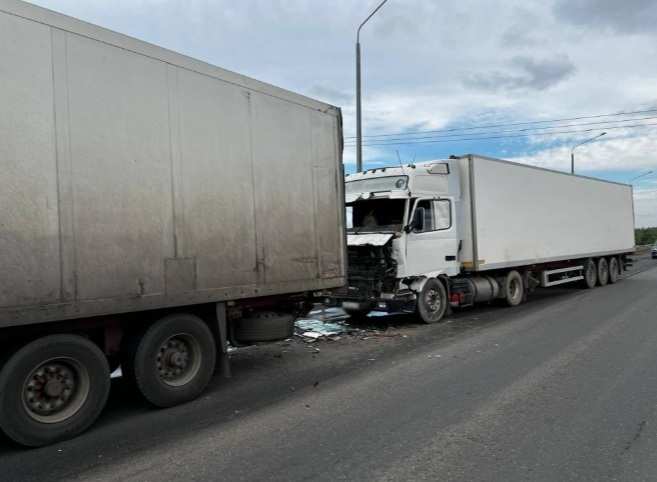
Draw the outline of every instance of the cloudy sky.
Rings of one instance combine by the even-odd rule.
[[[600,141],[577,148],[577,170],[583,174],[625,182],[650,170],[656,171],[634,182],[637,226],[657,226],[657,0],[493,0],[390,0],[362,31],[364,99],[364,135],[400,134],[395,136],[367,137],[364,155],[367,167],[395,164],[399,155],[403,161],[418,161],[472,152],[569,171],[570,146],[604,131],[608,132]],[[35,3],[342,107],[345,120],[347,170],[354,168],[354,51],[355,29],[379,0],[31,0]],[[509,126],[513,124],[539,120],[570,119],[580,117],[587,119]],[[601,117],[594,116],[629,112],[642,113]],[[479,125],[499,126],[480,130]]]

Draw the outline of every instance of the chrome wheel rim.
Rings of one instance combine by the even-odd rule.
[[[29,374],[24,383],[22,393],[23,406],[30,418],[38,422],[50,424],[62,422],[74,416],[82,407],[89,396],[91,383],[88,370],[77,360],[67,357],[58,357],[47,360],[35,367]]]
[[[160,380],[165,384],[170,386],[177,387],[185,385],[194,379],[200,370],[202,357],[200,344],[196,338],[188,334],[182,333],[171,336],[166,339],[159,348],[156,359],[156,366]]]

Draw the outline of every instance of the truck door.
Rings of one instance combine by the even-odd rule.
[[[421,198],[416,200],[410,219],[414,221],[411,230],[408,234],[406,245],[406,274],[410,276],[415,275],[421,275],[436,272],[442,272],[452,276],[459,273],[458,257],[458,239],[455,221],[455,204],[453,198]]]

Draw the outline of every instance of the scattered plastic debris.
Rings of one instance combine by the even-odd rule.
[[[351,331],[351,327],[342,322],[323,321],[322,319],[310,318],[304,318],[296,321],[295,325],[297,334],[307,341],[312,342],[322,338],[335,339],[339,339],[339,335],[347,333]]]
[[[315,309],[314,309],[308,313],[306,318],[319,321],[326,322],[337,322],[344,321],[350,318],[348,314],[343,310],[339,308],[331,307],[325,307],[321,305],[316,305]]]

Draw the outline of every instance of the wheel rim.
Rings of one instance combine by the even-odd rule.
[[[175,387],[183,386],[191,381],[198,373],[201,367],[201,347],[199,341],[194,337],[188,334],[181,333],[172,336],[166,339],[164,343],[160,346],[156,360],[156,365],[160,380],[167,385]]]
[[[601,261],[599,265],[599,276],[601,283],[603,283],[608,280],[609,273],[609,269],[608,265],[605,261]]]
[[[509,285],[509,290],[510,298],[515,301],[518,297],[520,292],[520,288],[519,283],[517,279],[511,279]]]
[[[429,312],[433,314],[439,313],[442,307],[442,303],[440,291],[434,288],[431,288],[426,292],[425,297],[425,304]]]
[[[35,421],[50,424],[65,421],[77,413],[82,407],[88,398],[90,391],[90,379],[88,370],[77,360],[66,357],[59,357],[50,359],[40,364],[31,371],[24,383],[22,396],[23,404],[27,414]]]
[[[596,270],[595,264],[593,263],[589,263],[588,268],[586,274],[587,280],[589,284],[594,284],[597,275]]]

